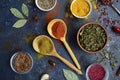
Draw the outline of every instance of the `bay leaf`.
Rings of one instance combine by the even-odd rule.
[[[64,77],[65,75],[66,80],[79,80],[78,76],[73,72],[69,70],[63,69]]]
[[[16,21],[13,26],[13,27],[18,28],[22,27],[26,24],[27,20],[28,19],[22,19],[17,21]]]
[[[22,14],[19,10],[15,8],[11,8],[10,10],[13,15],[18,18],[24,18]]]
[[[24,14],[24,15],[28,17],[28,12],[29,14],[28,8],[23,2],[22,7],[22,11]]]

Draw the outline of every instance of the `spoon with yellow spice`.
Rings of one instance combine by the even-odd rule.
[[[48,36],[42,35],[37,37],[36,37],[33,42],[33,47],[35,51],[42,55],[53,56],[59,59],[64,63],[70,68],[77,72],[78,74],[82,74],[83,73],[72,64],[64,58],[59,55],[56,50],[52,41]]]
[[[90,1],[88,0],[73,0],[71,4],[70,9],[73,15],[78,18],[85,18],[89,16],[92,10],[92,6]]]

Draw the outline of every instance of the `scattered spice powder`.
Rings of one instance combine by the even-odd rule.
[[[91,66],[88,72],[88,77],[89,75],[90,80],[103,80],[103,79],[105,76],[106,71],[105,70],[101,65],[97,64],[92,66]]]
[[[54,23],[52,27],[52,33],[57,39],[61,39],[59,38],[64,37],[65,31],[65,26],[63,22],[59,21],[58,21]]]
[[[22,73],[26,72],[30,69],[32,65],[32,61],[30,57],[29,58],[28,54],[21,52],[19,52],[15,57],[13,60],[13,66],[16,71]]]
[[[46,16],[45,17],[45,21],[48,23],[56,16],[59,10],[59,3],[57,3],[54,9],[52,10],[54,11],[47,12]]]
[[[99,62],[99,63],[105,63],[105,64],[108,63],[113,71],[115,69],[118,63],[118,61],[116,56],[115,53],[112,53],[112,52],[108,51],[106,49],[101,52],[100,54],[97,55],[96,62]],[[108,63],[109,62],[109,63]]]
[[[107,5],[111,5],[112,3],[112,1],[110,0],[101,0],[102,2],[103,3]]]

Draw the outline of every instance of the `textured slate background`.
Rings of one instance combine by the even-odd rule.
[[[49,35],[47,31],[47,24],[49,24],[45,21],[45,17],[47,13],[48,12],[43,12],[39,10],[36,6],[34,2],[34,0],[0,0],[0,80],[39,80],[39,76],[43,73],[49,73],[50,75],[50,80],[65,80],[62,70],[63,68],[68,69],[70,69],[62,63],[62,62],[57,59],[53,57],[48,57],[46,56],[39,60],[37,60],[36,53],[33,49],[32,46],[32,39],[37,36],[40,35]],[[72,18],[74,19],[66,18],[65,17],[65,8],[68,3],[69,0],[58,0],[59,8],[58,14],[53,18],[59,18],[64,19],[67,25],[68,31],[66,38],[68,43],[75,54],[78,60],[81,65],[84,75],[78,75],[80,80],[86,80],[85,75],[86,68],[91,64],[95,62],[96,56],[92,54],[88,54],[82,51],[77,44],[76,39],[77,32],[80,27],[81,26],[87,22],[92,22],[90,21],[98,22],[105,26],[107,30],[110,37],[112,37],[112,41],[109,42],[107,47],[105,48],[108,49],[110,51],[114,52],[117,56],[119,61],[120,55],[120,51],[114,48],[114,46],[115,46],[120,49],[120,45],[119,40],[120,42],[120,36],[119,34],[115,34],[111,29],[111,24],[106,24],[108,23],[104,21],[103,22],[104,18],[109,18],[114,21],[115,20],[117,20],[118,21],[116,25],[120,26],[120,15],[118,15],[110,6],[100,5],[101,9],[106,8],[107,8],[107,11],[108,15],[104,16],[103,15],[101,19],[98,18],[101,13],[97,10],[93,10],[88,20],[80,19]],[[25,51],[32,55],[32,56],[34,60],[34,65],[32,69],[28,74],[20,75],[13,72],[10,66],[10,59],[13,54],[17,51],[22,51],[20,50]],[[9,8],[14,7],[20,10],[21,10],[21,6],[23,2],[24,3],[28,6],[29,10],[29,20],[25,26],[21,28],[17,29],[12,27],[12,26],[18,18],[14,17],[11,13]],[[67,59],[71,62],[72,62],[71,58],[69,56],[67,51],[64,46],[59,44],[58,41],[52,38],[51,38],[54,42],[56,49],[59,54]],[[120,80],[120,78],[116,76],[115,75],[116,72],[119,66],[120,62],[119,62],[116,68],[114,71],[111,71],[111,69],[109,69],[111,75],[109,80]],[[56,66],[57,67],[53,68],[48,64],[48,60],[51,59],[55,61],[56,62]],[[120,8],[120,0],[117,4],[116,0],[113,0],[116,7],[117,6],[119,10]],[[34,16],[38,16],[40,20],[36,21],[33,18]],[[31,1],[33,2],[28,2]]]

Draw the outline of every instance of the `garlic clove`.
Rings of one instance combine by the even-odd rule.
[[[43,74],[40,80],[49,80],[49,74]]]

